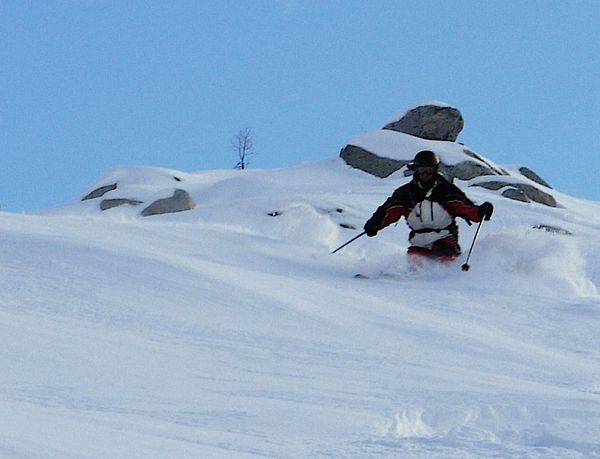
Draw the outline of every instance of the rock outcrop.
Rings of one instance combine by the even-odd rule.
[[[537,174],[533,171],[530,169],[526,167],[520,167],[519,170],[522,175],[535,182],[547,188],[551,188],[551,186]]]
[[[139,205],[143,203],[142,201],[130,199],[120,198],[114,199],[105,199],[101,201],[100,205],[100,209],[103,211],[107,210],[124,205],[130,205],[135,206]]]
[[[410,160],[397,160],[380,156],[356,145],[348,145],[341,151],[340,156],[344,159],[347,164],[376,176],[380,178],[384,178],[399,170],[408,164]]]
[[[93,201],[105,197],[99,202],[99,210],[106,211],[117,207],[126,206],[135,207],[150,202],[139,214],[145,217],[169,213],[180,212],[193,209],[196,205],[188,191],[181,188],[173,188],[173,181],[180,183],[185,182],[181,177],[171,174],[172,171],[165,169],[141,167],[130,167],[126,168],[117,168],[110,171],[102,181],[109,184],[98,186],[83,197],[81,201]],[[167,196],[170,192],[172,196],[156,200],[155,196]]]
[[[502,190],[502,196],[523,202],[537,202],[552,207],[558,207],[558,204],[555,198],[550,194],[541,190],[535,186],[523,183],[491,180],[492,181],[483,181],[470,185],[473,186],[478,186],[495,191]]]
[[[118,186],[115,182],[113,184],[102,186],[94,190],[85,196],[80,200],[84,201],[94,199],[104,196],[108,192],[116,190]]]
[[[467,186],[477,186],[496,191],[503,197],[524,202],[534,202],[557,208],[559,204],[551,192],[551,186],[537,174],[527,167],[522,167],[515,173],[511,173],[455,141],[464,124],[463,116],[457,109],[441,104],[425,104],[407,111],[395,121],[388,123],[382,130],[370,132],[351,140],[340,152],[340,157],[349,165],[380,178],[385,178],[400,170],[406,177],[412,173],[406,166],[411,162],[417,152],[421,150],[433,150],[441,157],[440,172],[450,180],[461,180],[467,182]]]
[[[152,203],[141,212],[141,215],[146,217],[148,216],[179,212],[193,209],[196,205],[188,192],[182,189],[176,189],[171,197],[160,199]]]

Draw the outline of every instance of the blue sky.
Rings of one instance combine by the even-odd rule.
[[[597,176],[600,164],[600,1],[480,1],[316,1],[300,0],[142,1],[43,1],[5,0],[0,3],[0,145],[3,159],[0,180],[0,209],[11,212],[34,211],[70,202],[114,166],[135,165],[166,167],[188,172],[232,168],[237,161],[230,141],[241,128],[252,129],[256,154],[252,159],[251,168],[277,168],[334,157],[351,137],[382,127],[393,114],[422,101],[439,100],[459,108],[465,119],[465,127],[458,140],[500,165],[528,165],[559,191],[594,201],[600,200]]]

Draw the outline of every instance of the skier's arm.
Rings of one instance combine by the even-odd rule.
[[[443,206],[453,217],[461,217],[469,221],[479,222],[483,219],[489,220],[493,212],[493,206],[490,202],[486,202],[478,206],[473,203],[460,189],[453,185]]]
[[[479,214],[479,207],[474,204],[470,202],[465,202],[459,199],[454,199],[446,202],[443,206],[453,217],[461,217],[467,220],[477,222],[481,221],[481,217]]]
[[[403,216],[407,216],[410,212],[411,209],[402,204],[397,198],[397,193],[395,193],[390,197],[381,205],[364,225],[364,229],[367,235],[371,237],[376,235],[378,231],[398,221]]]

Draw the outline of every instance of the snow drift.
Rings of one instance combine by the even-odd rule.
[[[81,199],[37,215],[0,214],[0,296],[2,420],[0,456],[19,458],[54,457],[405,457],[409,458],[546,457],[600,457],[600,296],[600,205],[560,194],[563,209],[501,199],[493,191],[472,187],[464,190],[476,202],[491,200],[497,206],[493,219],[484,225],[468,274],[460,270],[460,263],[411,275],[404,260],[407,232],[403,222],[373,238],[362,238],[333,256],[328,252],[358,233],[374,209],[407,178],[393,176],[382,180],[350,168],[338,158],[281,170],[215,171],[191,174],[152,168],[120,168],[108,173],[108,182],[117,179],[140,200],[158,197],[176,175],[198,206],[187,212],[143,218],[126,206],[105,211]],[[476,228],[461,224],[461,244],[467,250]],[[356,272],[385,273],[378,279],[353,279]],[[563,234],[543,230],[550,227],[564,229]]]

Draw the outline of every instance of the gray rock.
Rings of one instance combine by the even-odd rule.
[[[518,201],[525,202],[527,203],[532,201],[528,198],[528,197],[523,191],[513,187],[509,187],[501,193],[503,197]]]
[[[484,182],[480,182],[470,186],[477,186],[496,191],[506,187],[507,189],[502,192],[502,196],[507,198],[524,202],[530,202],[532,201],[552,207],[558,207],[558,204],[555,198],[551,195],[531,185],[520,183],[513,183],[502,181],[488,181]]]
[[[136,206],[143,203],[143,201],[128,199],[103,199],[100,204],[100,209],[103,211],[116,207],[123,205],[131,205]]]
[[[108,185],[100,187],[94,190],[80,200],[83,201],[98,198],[111,191],[113,191],[117,189],[117,185],[116,183],[114,184]]]
[[[495,170],[490,167],[484,165],[473,161],[464,161],[455,165],[447,165],[441,162],[440,170],[447,178],[457,178],[461,180],[470,180],[479,176],[494,175],[499,175]]]
[[[491,171],[493,171],[493,174],[484,174],[487,175],[511,175],[506,170],[497,168],[491,164],[484,158],[475,153],[468,149],[464,148],[463,151],[466,155],[471,157],[482,163]]]
[[[491,190],[496,191],[500,189],[511,185],[510,183],[503,181],[487,181],[485,182],[480,182],[470,185],[471,186],[476,186],[483,187],[483,188]]]
[[[185,211],[193,209],[195,207],[195,203],[187,191],[180,189],[176,189],[172,197],[157,200],[144,209],[141,213],[142,216],[148,216]]]
[[[387,124],[384,128],[404,133],[429,140],[455,141],[462,130],[464,126],[464,120],[459,110],[451,107],[445,107],[434,105],[422,105],[409,111],[399,120]]]
[[[547,182],[540,177],[540,176],[530,169],[526,167],[523,167],[519,168],[520,173],[527,178],[535,182],[548,188],[552,188]]]
[[[533,201],[552,207],[558,207],[558,203],[554,197],[548,193],[545,192],[534,186],[525,184],[516,184],[515,186],[520,190],[529,198]]]
[[[380,178],[385,178],[403,167],[411,161],[396,160],[379,156],[364,149],[353,145],[348,145],[341,150],[340,155],[348,165],[366,172]]]

